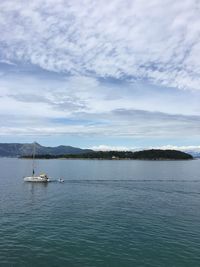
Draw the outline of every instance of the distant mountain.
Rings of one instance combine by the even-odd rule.
[[[0,157],[17,157],[31,155],[33,154],[33,142],[32,144],[26,143],[27,144],[15,143],[0,143]],[[56,155],[71,154],[71,155],[87,153],[93,152],[92,150],[88,149],[82,149],[70,146],[63,146],[63,145],[55,147],[46,147],[41,145],[37,143],[35,143],[35,154],[38,155]]]
[[[200,158],[200,152],[196,151],[195,151],[187,150],[189,151],[185,151],[185,152],[190,154],[191,155],[195,158]]]

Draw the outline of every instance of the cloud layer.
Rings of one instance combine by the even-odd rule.
[[[181,132],[181,138],[189,137],[197,137],[200,132],[200,113],[198,101],[195,105],[195,100],[200,98],[198,93],[184,93],[172,94],[171,90],[160,95],[159,90],[149,88],[146,94],[141,90],[142,84],[137,90],[137,84],[133,83],[122,83],[118,84],[102,81],[92,78],[82,76],[64,77],[57,79],[39,78],[32,75],[6,74],[0,81],[0,110],[1,118],[0,135],[19,135],[48,136],[55,135],[70,136],[68,135],[79,136],[112,138],[155,138],[155,136],[159,138],[178,138]],[[176,102],[182,100],[179,104]]]
[[[9,64],[25,64],[30,63],[46,70],[62,73],[68,73],[76,75],[99,77],[113,77],[119,79],[146,79],[154,83],[184,89],[200,89],[200,61],[198,60],[200,51],[200,2],[193,0],[185,0],[181,1],[167,0],[163,1],[157,0],[148,1],[144,0],[116,0],[109,2],[105,0],[100,1],[88,0],[69,1],[65,0],[51,1],[36,0],[29,2],[22,0],[1,0],[0,5],[0,58],[2,62],[9,62]]]
[[[116,0],[112,1],[78,0],[73,1],[63,0],[36,0],[32,1],[18,0],[1,0],[0,5],[0,138],[14,139],[19,136],[22,140],[29,135],[31,141],[40,137],[58,139],[57,144],[63,143],[62,138],[68,138],[65,143],[72,144],[70,140],[76,140],[75,145],[81,145],[83,139],[88,141],[86,146],[105,144],[112,148],[141,147],[141,142],[143,147],[156,146],[171,144],[184,146],[199,144],[200,122],[200,63],[199,59],[200,49],[200,2],[193,0],[176,1],[172,0],[132,0]],[[142,141],[137,145],[137,139]]]
[[[179,150],[185,152],[191,153],[192,152],[193,154],[198,153],[200,153],[200,146],[179,146],[171,145],[148,147],[132,147],[118,146],[101,145],[97,146],[94,146],[90,148],[96,151],[138,151],[144,149],[156,149],[173,150]]]

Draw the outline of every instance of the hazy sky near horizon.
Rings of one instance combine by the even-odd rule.
[[[84,147],[126,147],[130,148],[151,146],[156,147],[169,145],[176,146],[198,146],[200,142],[200,59],[200,2],[195,0],[174,1],[170,0],[115,0],[111,1],[83,0],[68,1],[64,0],[35,0],[30,2],[23,0],[1,0],[0,5],[0,142],[31,142],[35,140],[47,145],[54,145],[63,144]]]

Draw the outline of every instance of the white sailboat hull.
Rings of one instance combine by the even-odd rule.
[[[49,182],[50,181],[49,178],[45,177],[35,176],[31,176],[29,177],[25,177],[24,180],[26,182]]]

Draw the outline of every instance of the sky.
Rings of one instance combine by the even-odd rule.
[[[115,0],[111,1],[83,0],[36,0],[32,1],[22,0],[0,0],[0,142],[31,142],[36,141],[44,145],[55,146],[62,144],[86,148],[103,149],[132,149],[152,147],[191,149],[200,151],[200,35],[200,1],[192,0],[175,1],[171,0]]]

